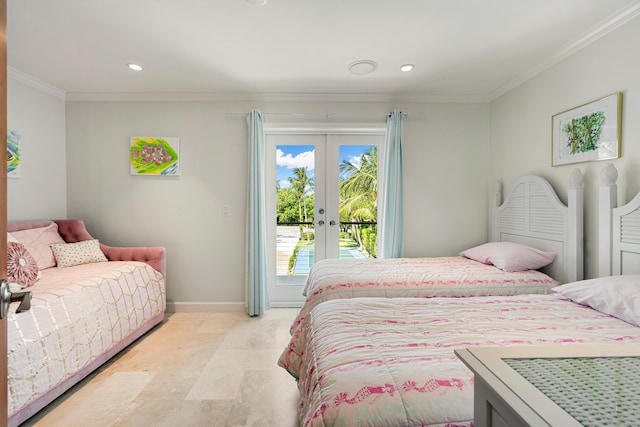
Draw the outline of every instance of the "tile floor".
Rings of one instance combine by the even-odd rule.
[[[294,379],[275,363],[289,340],[289,328],[299,309],[270,309],[262,318],[251,318],[243,313],[170,313],[164,322],[29,420],[22,426],[81,426],[85,427],[120,426],[213,426],[259,426],[292,427],[297,425],[298,390]]]

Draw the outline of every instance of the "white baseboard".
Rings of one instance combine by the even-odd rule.
[[[167,305],[166,312],[170,313],[187,312],[246,312],[246,302],[169,302],[168,300]]]
[[[271,302],[270,305],[271,308],[300,308],[303,306],[303,302]]]

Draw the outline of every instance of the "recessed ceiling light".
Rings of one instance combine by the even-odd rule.
[[[142,71],[143,67],[139,65],[134,63],[130,63],[126,64],[129,69],[136,71]]]
[[[415,67],[413,64],[405,64],[400,67],[400,69],[401,71],[406,72],[412,71]]]
[[[249,3],[255,6],[261,6],[267,3],[267,0],[245,0]]]
[[[374,72],[378,68],[378,64],[376,62],[369,60],[360,60],[350,63],[348,69],[352,74],[361,75],[368,74]]]

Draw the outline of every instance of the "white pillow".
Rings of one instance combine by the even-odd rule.
[[[94,239],[74,243],[54,244],[50,245],[56,260],[58,267],[68,267],[82,264],[98,262],[104,262],[108,261],[106,257],[102,251],[98,240]]]
[[[601,312],[615,317],[640,327],[640,274],[629,274],[616,276],[604,277],[574,282],[555,287],[552,290],[576,302],[590,307]]]
[[[508,272],[513,272],[531,270],[536,270],[550,264],[555,259],[556,253],[542,251],[525,245],[509,242],[490,242],[461,252],[460,255],[485,264],[489,264]]]

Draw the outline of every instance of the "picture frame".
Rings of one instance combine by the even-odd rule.
[[[622,93],[618,92],[599,99],[557,114],[552,117],[552,166],[557,166],[574,163],[620,158],[621,153],[621,119]]]
[[[131,175],[180,176],[180,138],[176,137],[130,137],[130,165]]]
[[[22,157],[21,142],[21,135],[14,131],[8,129],[7,134],[6,148],[7,150],[7,178],[11,178],[15,179],[20,178],[20,173]]]

